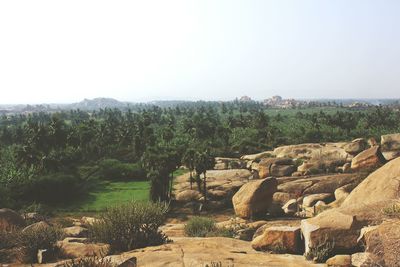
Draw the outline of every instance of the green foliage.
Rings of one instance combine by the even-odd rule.
[[[205,180],[201,182],[199,174],[206,175],[205,170],[214,166],[203,161],[195,161],[195,156],[206,152],[208,156],[238,157],[244,154],[255,153],[271,149],[281,145],[315,142],[347,141],[360,137],[378,137],[383,134],[400,132],[400,113],[396,107],[371,107],[364,110],[352,110],[333,103],[310,103],[299,108],[283,109],[275,109],[258,102],[246,102],[234,101],[221,103],[220,102],[197,102],[158,106],[148,105],[134,105],[131,110],[104,109],[93,111],[74,110],[52,113],[39,112],[24,116],[19,114],[0,116],[0,207],[20,208],[36,200],[45,201],[60,201],[60,197],[46,192],[42,198],[40,186],[47,184],[43,190],[56,192],[60,186],[64,186],[69,192],[62,196],[71,198],[84,197],[87,190],[95,191],[96,176],[105,179],[138,179],[147,178],[150,182],[150,198],[155,201],[170,199],[174,172],[183,163],[193,172],[200,191],[204,191]],[[146,178],[140,166],[146,171]]]
[[[216,225],[215,221],[209,218],[205,217],[193,217],[186,223],[185,228],[185,233],[187,236],[194,237],[205,237],[216,230]]]
[[[329,241],[327,237],[325,237],[325,239],[320,241],[315,247],[309,247],[309,251],[308,252],[305,256],[307,260],[313,260],[319,263],[324,263],[328,259],[333,256],[334,249],[335,245],[334,241]]]
[[[55,254],[59,252],[59,248],[56,243],[59,240],[63,237],[62,231],[60,229],[50,226],[39,225],[39,226],[30,228],[24,231],[20,232],[17,236],[16,241],[16,245],[18,249],[17,257],[22,261],[28,263],[36,263],[37,259],[37,254],[39,249],[47,249]]]
[[[85,186],[84,182],[78,175],[74,174],[56,173],[50,174],[37,176],[26,187],[22,197],[28,201],[33,201],[41,203],[67,202],[75,198],[85,191]]]
[[[89,227],[90,238],[94,241],[106,243],[110,244],[111,250],[114,252],[118,252],[127,251],[148,246],[159,245],[167,242],[167,237],[162,233],[158,229],[164,221],[167,210],[167,205],[160,203],[138,202],[132,202],[122,205],[110,208],[105,212],[101,214],[99,220]]]
[[[144,170],[139,163],[125,163],[120,161],[116,159],[103,159],[99,164],[99,175],[101,179],[108,180],[142,180],[146,178],[146,174]]]

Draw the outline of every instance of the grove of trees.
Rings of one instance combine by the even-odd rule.
[[[394,109],[380,106],[358,111],[343,108],[327,109],[321,108],[290,110],[271,110],[258,102],[203,102],[187,103],[166,108],[155,106],[144,106],[133,111],[129,110],[107,109],[90,112],[77,110],[48,113],[17,114],[0,117],[0,207],[19,207],[34,202],[63,202],[84,194],[88,191],[96,179],[149,179],[151,183],[151,199],[156,200],[170,200],[174,173],[182,164],[190,170],[191,181],[205,196],[206,171],[214,166],[213,156],[238,157],[244,154],[255,153],[282,145],[310,142],[325,142],[350,140],[360,137],[378,137],[384,133],[400,132],[400,113]]]

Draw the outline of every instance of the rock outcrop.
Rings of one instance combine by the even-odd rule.
[[[321,266],[324,265],[314,264],[306,261],[303,256],[297,255],[277,255],[254,251],[249,242],[229,238],[217,237],[212,238],[177,238],[171,243],[154,247],[149,247],[142,249],[124,253],[118,256],[111,256],[106,258],[118,264],[132,257],[136,257],[138,266],[164,267],[187,266],[211,266],[214,264],[219,264],[223,266],[228,266],[243,267],[252,266],[256,267],[261,266],[294,266],[298,267]]]
[[[236,215],[243,218],[249,218],[260,215],[267,212],[272,202],[273,195],[276,191],[277,187],[277,180],[274,178],[267,178],[265,179],[255,180],[247,183],[241,187],[237,193],[233,196],[232,201],[235,212]]]
[[[280,253],[301,254],[303,252],[300,231],[300,227],[279,226],[275,227],[271,227],[265,228],[262,234],[253,239],[252,243],[252,247],[256,250],[263,251],[271,251],[275,252]]]
[[[352,159],[351,165],[351,169],[355,170],[371,168],[377,167],[384,163],[386,161],[380,150],[380,146],[374,146],[360,153]]]
[[[400,157],[388,163],[371,174],[352,191],[340,207],[325,211],[313,218],[308,219],[301,221],[301,226],[304,237],[306,252],[309,247],[314,247],[325,240],[328,242],[333,242],[335,251],[340,252],[347,252],[352,251],[357,248],[357,241],[361,228],[367,225],[376,224],[382,221],[382,216],[381,209],[399,197]]]

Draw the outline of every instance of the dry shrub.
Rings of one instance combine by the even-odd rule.
[[[333,256],[334,249],[335,245],[334,241],[330,242],[326,236],[325,239],[320,241],[317,246],[313,247],[309,247],[309,250],[305,256],[307,260],[313,260],[319,263],[323,263],[324,262],[328,259]]]
[[[39,249],[46,249],[52,252],[51,255],[57,255],[59,251],[59,248],[56,243],[63,237],[62,231],[58,228],[50,226],[40,225],[41,226],[31,228],[21,232],[17,234],[16,241],[17,253],[17,257],[20,261],[28,263],[33,263],[37,262],[37,254]]]
[[[94,256],[78,259],[74,259],[65,263],[64,263],[62,267],[116,267],[117,265],[112,262],[112,260],[103,256],[98,256],[94,255]]]

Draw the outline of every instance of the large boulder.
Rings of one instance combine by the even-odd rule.
[[[335,190],[340,187],[350,183],[357,183],[362,178],[362,174],[354,173],[350,173],[348,174],[343,174],[321,175],[309,177],[301,178],[292,178],[288,179],[278,178],[279,183],[278,188],[278,192],[283,192],[291,194],[298,197],[299,196],[309,194],[330,193],[334,193]]]
[[[271,251],[281,253],[285,253],[298,254],[302,253],[302,244],[301,240],[300,227],[281,226],[271,227],[266,228],[262,234],[251,241],[252,246],[255,250],[266,251]]]
[[[288,158],[264,158],[259,162],[258,167],[258,173],[260,178],[265,178],[271,176],[273,176],[278,177],[291,175],[297,169],[294,167],[294,163],[292,159]]]
[[[207,171],[207,191],[211,193],[207,196],[211,200],[226,201],[224,202],[230,203],[232,197],[239,189],[242,185],[246,183],[252,178],[252,174],[249,170],[245,169],[231,169],[227,170],[211,170]],[[191,189],[190,184],[189,174],[186,174],[176,177],[174,187],[174,194],[176,199],[180,199],[178,200],[186,203],[188,198],[194,200],[198,197],[200,198],[202,197],[192,191],[196,191],[197,187],[195,183],[191,184],[193,189]]]
[[[360,153],[352,159],[351,168],[351,169],[356,170],[362,169],[365,168],[367,169],[377,167],[382,164],[386,161],[380,150],[380,146],[374,146]]]
[[[362,243],[365,248],[365,252],[369,253],[371,261],[379,266],[398,266],[400,263],[400,257],[399,250],[400,246],[399,242],[400,238],[400,220],[396,219],[392,219],[384,222],[380,225],[364,228],[362,229],[360,238],[359,239]]]
[[[272,202],[273,195],[276,191],[277,187],[277,180],[274,178],[265,178],[267,179],[255,180],[247,183],[242,186],[237,193],[233,196],[232,201],[236,215],[243,218],[250,218],[267,212]]]
[[[95,255],[106,255],[109,253],[110,249],[109,245],[100,243],[87,243],[87,239],[83,238],[66,238],[63,240],[56,243],[62,250],[65,257],[70,258],[78,258],[87,257]]]
[[[356,155],[368,148],[368,143],[366,139],[362,138],[358,138],[349,143],[344,146],[344,150],[348,153],[352,155]]]
[[[274,150],[274,155],[277,157],[284,157],[300,159],[325,158],[335,159],[346,160],[348,156],[346,152],[343,147],[348,143],[326,143],[322,144],[310,143],[306,143],[308,144],[303,144],[283,146],[279,147]]]
[[[22,216],[16,212],[10,209],[4,208],[2,209],[0,209],[0,230],[6,230],[15,227],[23,227],[25,224],[25,222]]]
[[[294,266],[298,267],[321,266],[305,260],[303,256],[299,255],[277,255],[257,252],[249,246],[249,242],[229,238],[217,237],[212,237],[208,238],[177,238],[172,242],[164,245],[145,248],[128,252],[118,255],[107,257],[109,259],[115,260],[118,264],[123,261],[132,257],[136,257],[139,266],[163,267],[182,266],[227,266],[244,267],[250,266],[254,267],[269,266]]]
[[[382,135],[381,137],[381,143],[382,151],[400,151],[400,133],[397,133],[395,134]]]
[[[241,157],[242,160],[251,161],[255,161],[263,158],[270,157],[273,155],[273,151],[263,151],[265,152],[257,153],[258,154],[245,155]]]
[[[382,209],[399,197],[400,157],[386,164],[371,174],[353,190],[343,202],[340,207],[324,211],[314,218],[306,219],[301,222],[302,231],[304,236],[306,250],[307,252],[309,247],[314,247],[325,241],[334,243],[334,249],[338,252],[343,252],[347,253],[357,249],[357,241],[361,228],[367,225],[379,224],[382,220]]]

